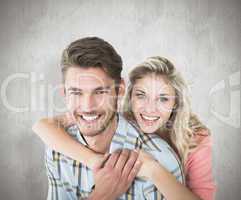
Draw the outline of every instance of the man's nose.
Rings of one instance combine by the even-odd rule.
[[[80,105],[82,112],[92,112],[92,111],[97,109],[97,103],[95,98],[91,95],[84,95],[82,99],[81,97],[80,104]]]

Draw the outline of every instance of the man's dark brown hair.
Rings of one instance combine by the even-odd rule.
[[[69,67],[79,67],[83,68],[96,67],[102,68],[117,84],[120,82],[121,78],[122,64],[122,60],[120,56],[113,47],[112,45],[100,38],[96,37],[87,37],[75,41],[70,44],[63,52],[61,61],[61,65],[63,76],[63,81],[65,81],[65,75]]]

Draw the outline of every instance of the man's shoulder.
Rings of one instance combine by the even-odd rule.
[[[116,132],[117,134],[124,135],[129,135],[131,137],[139,137],[140,133],[139,129],[138,128],[133,122],[129,121],[126,119],[120,114],[118,114],[118,126]]]
[[[129,121],[119,114],[119,122],[118,127],[116,133],[119,137],[125,138],[125,139],[127,142],[131,140],[134,141],[134,140],[138,140],[139,145],[137,146],[141,146],[141,148],[152,150],[162,151],[163,148],[170,148],[169,144],[157,134],[153,133],[154,134],[146,134],[141,131],[135,122]]]
[[[45,146],[45,152],[47,160],[47,161],[51,161],[51,160],[55,161],[59,161],[61,160],[67,163],[67,161],[76,162],[76,161],[61,153],[47,146]],[[64,128],[66,129],[65,130],[66,134],[70,135],[73,139],[81,143],[83,143],[82,139],[79,132],[78,126],[74,124]]]
[[[127,148],[128,149],[134,149],[139,146],[138,145],[139,132],[133,124],[125,119],[121,114],[118,114],[118,123],[117,128],[113,136],[110,147],[110,152],[112,152],[116,150],[117,149]]]

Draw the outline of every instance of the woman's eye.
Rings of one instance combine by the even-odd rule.
[[[166,97],[160,97],[160,101],[163,102],[167,102],[169,99]]]
[[[140,99],[144,99],[145,97],[145,95],[144,94],[136,93],[135,96]]]

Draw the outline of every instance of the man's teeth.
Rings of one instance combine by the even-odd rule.
[[[157,120],[161,117],[152,117],[141,114],[141,115],[143,119],[151,121]]]
[[[83,119],[87,121],[91,121],[96,120],[99,116],[100,115],[87,116],[81,115],[82,119]]]

